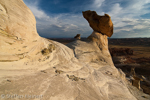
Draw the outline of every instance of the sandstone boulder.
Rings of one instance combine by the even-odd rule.
[[[88,21],[90,26],[94,31],[107,35],[109,37],[111,37],[113,33],[113,24],[111,20],[111,17],[107,14],[106,14],[103,16],[98,15],[95,11],[91,11],[90,10],[82,12],[83,13],[83,17]]]

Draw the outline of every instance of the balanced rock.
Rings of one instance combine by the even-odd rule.
[[[111,37],[113,33],[113,24],[111,20],[111,17],[107,14],[106,14],[103,16],[98,15],[95,11],[91,11],[90,10],[82,12],[83,13],[83,17],[88,21],[90,26],[94,31],[107,35],[109,37]]]
[[[77,39],[81,39],[80,35],[81,36],[82,35],[78,34],[73,38]]]

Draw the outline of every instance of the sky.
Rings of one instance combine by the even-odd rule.
[[[81,37],[88,37],[92,32],[93,31],[86,20],[87,19],[84,19],[82,15],[82,11],[90,10],[92,11],[96,11],[98,15],[104,15],[105,13],[110,15],[114,26],[114,32],[111,38],[125,38],[146,37],[150,37],[150,0],[23,0],[25,3],[31,10],[35,16],[37,24],[36,23],[37,31],[40,36],[50,38],[68,38],[73,37],[77,34],[81,34]]]

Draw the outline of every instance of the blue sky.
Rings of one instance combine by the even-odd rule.
[[[31,10],[35,16],[37,23],[37,30],[40,36],[45,37],[52,37],[50,38],[57,37],[59,38],[64,37],[73,37],[77,34],[81,34],[81,37],[85,37],[89,36],[92,32],[93,31],[90,27],[87,21],[83,18],[82,13],[82,11],[90,10],[95,11],[100,15],[104,15],[106,13],[110,15],[113,23],[114,25],[114,33],[111,38],[122,38],[143,37],[150,37],[150,0],[23,0],[25,3]]]

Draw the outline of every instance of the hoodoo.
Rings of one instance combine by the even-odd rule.
[[[78,34],[73,38],[81,40],[80,39],[82,38],[80,36],[82,35]]]

